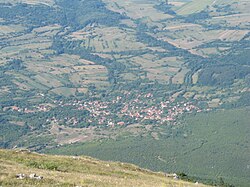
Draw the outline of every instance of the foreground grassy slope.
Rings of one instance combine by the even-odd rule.
[[[173,187],[177,186],[190,187],[198,185],[191,183],[179,180],[175,180],[169,177],[165,177],[164,173],[156,173],[142,169],[134,165],[121,163],[110,162],[106,162],[87,157],[77,157],[55,156],[41,155],[34,153],[30,153],[26,151],[14,151],[0,150],[0,185],[3,186],[169,186]],[[34,173],[45,178],[41,180],[29,179],[16,179],[15,175],[20,173],[31,175],[29,174]],[[206,186],[200,184],[198,186]]]

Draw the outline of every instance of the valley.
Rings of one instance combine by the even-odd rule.
[[[172,0],[168,2],[157,0],[74,0],[70,1],[62,0],[10,0],[0,1],[0,148],[27,148],[33,151],[61,154],[85,154],[102,159],[130,162],[157,171],[182,172],[210,183],[217,182],[222,178],[225,182],[239,186],[248,186],[250,173],[246,168],[249,163],[249,143],[247,139],[249,131],[250,71],[249,59],[250,55],[250,16],[249,12],[250,0]],[[212,158],[205,161],[201,159],[207,157]],[[241,176],[242,171],[247,174]],[[165,146],[170,151],[165,151]],[[148,150],[154,150],[153,154]]]

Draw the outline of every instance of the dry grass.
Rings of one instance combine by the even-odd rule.
[[[172,82],[175,84],[183,84],[184,82],[184,80],[186,75],[190,70],[184,67],[185,68],[181,68],[183,69],[173,77]]]
[[[208,106],[212,108],[217,107],[220,105],[220,101],[222,101],[218,98],[214,98],[216,99],[212,99],[212,100],[208,102]]]
[[[193,74],[192,77],[192,83],[195,84],[198,82],[198,81],[200,70],[199,70]]]
[[[0,177],[0,185],[5,186],[82,186],[133,186],[152,187],[163,186],[180,187],[178,186],[187,187],[197,186],[195,184],[179,180],[175,180],[170,177],[165,177],[164,173],[154,173],[150,171],[142,169],[136,166],[129,164],[110,162],[106,162],[86,157],[77,157],[55,156],[41,155],[24,151],[12,151],[0,150],[0,170],[1,168]],[[28,175],[35,172],[36,174],[45,177],[41,180],[27,179],[22,180],[14,178],[17,173],[22,173]],[[206,185],[198,184],[201,187]]]

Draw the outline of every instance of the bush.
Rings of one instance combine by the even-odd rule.
[[[47,162],[49,161],[38,162],[34,161],[32,161],[28,163],[27,166],[40,169],[53,170],[59,171],[59,164],[51,161]]]

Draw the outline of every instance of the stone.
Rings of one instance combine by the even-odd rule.
[[[17,174],[16,177],[17,179],[21,179],[21,180],[25,178],[26,177],[25,174]]]
[[[29,177],[31,179],[42,180],[44,178],[41,176],[39,176],[34,173],[32,174],[30,174]]]

